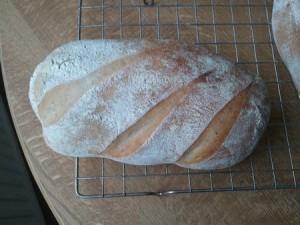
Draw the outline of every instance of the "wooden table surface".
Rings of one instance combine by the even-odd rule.
[[[295,189],[268,190],[202,193],[183,194],[159,197],[157,196],[85,199],[77,197],[74,190],[74,159],[56,154],[46,146],[43,139],[41,127],[31,108],[28,98],[28,86],[30,77],[36,65],[40,62],[56,47],[71,40],[77,40],[77,15],[78,1],[56,0],[48,1],[44,0],[34,1],[0,0],[0,9],[1,60],[6,91],[11,113],[23,151],[37,184],[58,221],[62,224],[194,224],[300,224],[300,201],[299,190]],[[104,37],[115,37],[119,30],[115,30],[107,31]],[[124,28],[124,35],[129,37],[133,33]],[[181,38],[188,40],[190,36],[182,34]],[[102,1],[89,1],[96,4]],[[162,14],[162,19],[168,14]],[[152,38],[150,32],[147,38]],[[169,33],[162,31],[162,35]],[[222,47],[219,52],[222,54]],[[85,33],[81,35],[90,35]]]

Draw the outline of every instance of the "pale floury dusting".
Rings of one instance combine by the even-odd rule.
[[[300,36],[300,0],[275,0],[274,3],[272,18],[272,27],[274,35],[274,39],[279,52],[282,59],[286,65],[291,75],[297,89],[299,93],[300,91]]]

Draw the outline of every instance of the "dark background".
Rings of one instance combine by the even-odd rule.
[[[11,115],[10,115],[7,101],[5,91],[3,79],[2,74],[1,63],[0,66],[0,96],[4,105],[6,110],[1,113],[5,113],[8,115],[0,115],[2,119],[3,118],[8,118],[8,123],[2,122],[0,125],[4,131],[12,130],[11,134],[15,137],[11,139],[15,142],[13,145],[5,145],[6,140],[4,143],[5,146],[1,146],[2,144],[0,139],[0,153],[2,152],[3,155],[8,155],[13,153],[11,146],[15,146],[14,148],[17,153],[12,156],[17,160],[21,160],[23,162],[26,171],[20,171],[27,174],[31,183],[26,185],[28,179],[24,179],[24,181],[18,181],[28,188],[33,190],[32,191],[24,190],[25,195],[28,191],[28,199],[32,199],[32,201],[38,202],[36,209],[31,209],[37,214],[43,214],[38,216],[43,217],[47,225],[54,225],[58,224],[41,193],[32,175],[24,156],[19,143],[12,121]],[[11,216],[15,213],[15,215],[23,213],[22,208],[17,204],[24,204],[24,203],[16,201],[9,203],[6,201],[0,200],[0,207],[8,210],[7,212],[11,212],[12,215],[0,215],[0,221],[4,220],[5,221],[11,224],[24,224],[24,218],[20,217],[20,221],[17,221],[16,216]],[[2,192],[4,196],[14,195],[11,190],[8,194],[4,186],[2,186],[4,191]],[[9,177],[5,177],[5,173],[3,176],[4,182]],[[12,168],[4,168],[3,171],[7,171]],[[11,210],[8,209],[8,205],[11,205]],[[11,221],[9,221],[9,217],[11,217]],[[22,167],[14,169],[16,170],[21,168]],[[31,196],[30,193],[35,193]],[[36,219],[37,225],[39,223]],[[2,189],[0,184],[0,190]],[[11,211],[16,211],[12,213]],[[35,220],[33,216],[33,221]]]

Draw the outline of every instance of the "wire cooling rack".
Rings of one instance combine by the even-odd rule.
[[[288,72],[281,60],[273,40],[271,26],[272,0],[156,0],[152,6],[152,0],[116,0],[112,1],[100,0],[79,0],[78,15],[78,39],[88,39],[111,38],[120,39],[125,38],[170,39],[202,45],[244,68],[260,75],[266,82],[270,94],[272,111],[270,121],[265,132],[253,154],[239,164],[227,169],[212,171],[204,171],[185,169],[172,165],[144,166],[135,166],[118,163],[110,160],[98,158],[76,158],[75,165],[75,190],[77,195],[83,198],[158,195],[199,192],[294,188],[299,187],[300,167],[300,141],[299,137],[300,125],[300,102],[295,88]]]

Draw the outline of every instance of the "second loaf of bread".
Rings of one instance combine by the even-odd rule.
[[[200,169],[214,169],[228,167],[240,161],[250,154],[258,142],[267,124],[270,112],[265,85],[259,77],[244,71],[219,56],[211,54],[205,49],[192,45],[183,45],[170,41],[120,40],[90,40],[71,42],[56,49],[36,68],[30,83],[29,97],[33,108],[42,125],[44,137],[47,145],[55,151],[68,156],[89,157],[103,157],[126,163],[138,165],[147,165],[169,163],[189,168]]]

